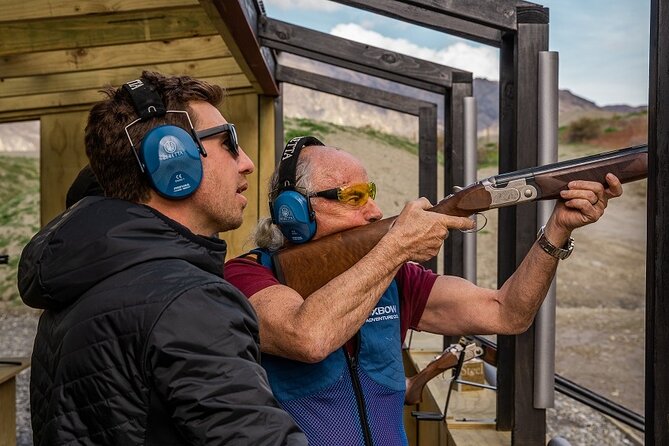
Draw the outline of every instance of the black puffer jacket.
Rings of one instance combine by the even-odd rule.
[[[89,197],[79,202],[40,231],[24,250],[19,267],[19,288],[25,304],[45,310],[40,320],[32,358],[31,393],[32,421],[35,445],[78,444],[131,445],[139,444],[256,445],[307,444],[304,436],[273,398],[263,369],[259,366],[258,327],[255,314],[244,296],[221,277],[226,249],[225,241],[200,237],[150,208],[119,200]]]

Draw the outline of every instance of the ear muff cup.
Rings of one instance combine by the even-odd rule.
[[[142,141],[139,154],[152,187],[161,195],[170,199],[181,199],[192,195],[197,189],[202,181],[203,171],[200,151],[193,138],[188,132],[179,127],[171,125],[163,125],[150,130],[145,136]]]
[[[287,239],[296,244],[307,242],[314,236],[317,227],[315,217],[307,198],[302,194],[294,190],[285,190],[280,193],[272,203],[271,210],[273,220]]]

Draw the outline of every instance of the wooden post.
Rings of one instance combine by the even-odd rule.
[[[518,25],[516,33],[504,33],[500,50],[500,173],[537,165],[538,123],[538,54],[548,49],[548,13],[546,9],[535,6],[518,7],[517,12]],[[499,430],[512,430],[512,445],[536,445],[546,443],[545,410],[533,408],[533,389],[534,325],[524,333],[516,336],[499,336],[497,426]],[[498,286],[502,285],[516,269],[534,243],[537,230],[536,217],[536,203],[531,205],[500,209],[499,215],[498,262]]]
[[[428,198],[431,203],[436,203],[437,199],[437,106],[435,105],[419,107],[419,195]],[[437,256],[422,264],[437,273]]]
[[[269,217],[268,195],[269,191],[269,180],[275,168],[275,134],[276,136],[275,125],[276,120],[275,111],[276,109],[275,104],[278,99],[268,96],[259,96],[259,140],[258,159],[256,167],[258,183],[257,187],[258,193],[258,218]]]
[[[669,271],[666,267],[666,259],[669,254],[669,237],[665,227],[669,217],[669,0],[652,0],[651,5],[649,126],[648,144],[649,148],[647,243],[646,321],[645,426],[645,445],[669,445],[669,382],[667,375],[669,364]]]
[[[16,377],[20,372],[28,367],[30,363],[29,358],[2,358],[2,363],[0,363],[0,445],[5,446],[14,446],[16,443]]]
[[[42,116],[40,122],[40,209],[41,225],[46,224],[65,209],[65,198],[67,191],[81,168],[88,163],[84,145],[84,131],[88,116],[88,111],[82,111]]]
[[[250,186],[245,194],[248,202],[244,215],[242,226],[235,230],[220,235],[228,244],[227,259],[232,258],[254,247],[247,244],[248,237],[256,225],[259,214],[259,165],[261,161],[259,157],[259,145],[260,141],[259,130],[259,102],[258,95],[254,93],[226,97],[221,110],[224,117],[229,121],[237,125],[240,145],[254,163],[256,171],[247,177]],[[270,135],[271,141],[273,141],[273,135]]]
[[[452,88],[446,108],[448,112],[446,116],[448,129],[448,133],[445,137],[444,170],[444,196],[452,193],[455,186],[464,187],[464,138],[464,98],[472,95],[472,82],[454,82]],[[444,274],[453,275],[463,278],[463,237],[461,231],[451,231],[445,242],[445,251]],[[445,346],[450,345],[450,340]]]
[[[473,94],[473,87],[470,79],[466,79],[462,82],[458,82],[458,78],[456,77],[449,94],[445,96],[446,100],[444,118],[445,129],[444,142],[444,196],[452,193],[455,186],[465,187],[464,180],[464,98]],[[464,277],[464,242],[463,234],[458,231],[451,231],[444,245],[444,274]],[[458,341],[458,336],[444,336],[443,341],[444,348]]]
[[[284,140],[285,139],[283,103],[284,93],[284,87],[283,82],[279,82],[280,96],[275,99],[275,155],[274,157],[276,166],[279,163],[285,143]]]

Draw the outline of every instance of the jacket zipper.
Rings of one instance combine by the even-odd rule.
[[[359,351],[360,343],[359,334],[357,337],[355,352],[352,356],[346,350],[345,355],[352,381],[354,392],[356,398],[364,440],[364,444],[367,446],[373,446],[372,436],[366,411],[366,407],[361,385],[359,379],[357,357]]]

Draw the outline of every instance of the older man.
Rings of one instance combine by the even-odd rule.
[[[575,228],[597,221],[602,215],[609,199],[621,195],[622,187],[616,176],[607,175],[608,189],[595,182],[575,181],[564,191],[545,227],[542,244],[536,243],[516,271],[499,290],[481,288],[459,277],[437,275],[412,262],[428,260],[437,253],[451,228],[468,229],[473,225],[472,220],[426,211],[432,205],[424,198],[408,203],[388,232],[372,250],[352,267],[304,299],[294,290],[278,282],[272,270],[271,252],[290,243],[304,243],[344,230],[379,220],[383,215],[374,200],[376,189],[359,160],[342,150],[325,146],[313,136],[290,140],[270,186],[270,203],[272,218],[260,222],[255,237],[259,249],[226,264],[226,278],[246,295],[258,314],[263,361],[273,390],[283,407],[291,413],[313,445],[402,445],[407,443],[402,421],[405,384],[401,356],[401,344],[409,328],[447,335],[500,333],[509,334],[521,333],[528,328],[547,291],[558,264],[559,253]]]

